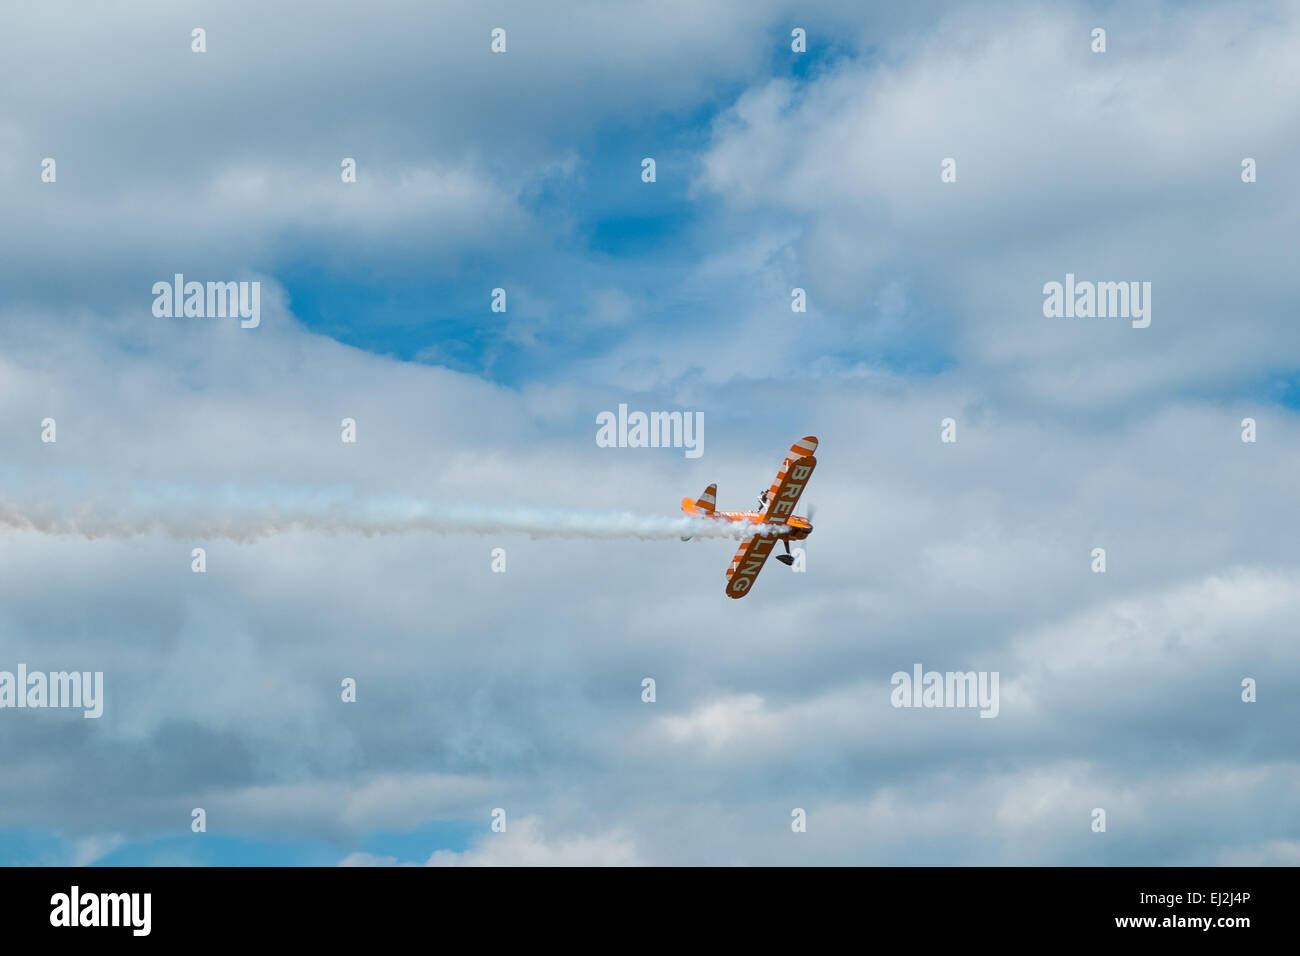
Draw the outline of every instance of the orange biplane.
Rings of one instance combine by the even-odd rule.
[[[748,522],[762,528],[744,541],[726,572],[728,580],[725,593],[732,598],[740,598],[746,595],[779,540],[786,551],[776,559],[788,566],[794,562],[788,543],[808,538],[813,529],[810,519],[795,515],[793,511],[816,465],[815,453],[818,443],[815,437],[807,436],[793,444],[771,486],[759,496],[757,511],[747,512],[716,511],[716,483],[709,485],[698,499],[682,498],[681,509],[689,515],[733,522]]]

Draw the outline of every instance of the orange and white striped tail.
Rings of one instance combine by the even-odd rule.
[[[717,483],[711,483],[704,491],[699,498],[693,501],[688,498],[682,499],[682,510],[689,514],[697,514],[705,516],[713,516],[716,509],[716,501]]]

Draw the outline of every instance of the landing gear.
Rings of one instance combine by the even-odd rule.
[[[788,539],[781,539],[785,550],[785,554],[777,555],[775,559],[787,566],[793,566],[794,560],[790,552],[789,542]]]

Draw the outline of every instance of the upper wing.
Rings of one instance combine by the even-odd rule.
[[[729,580],[726,589],[726,594],[732,598],[741,598],[748,592],[779,539],[770,535],[754,534],[742,544],[726,573]]]
[[[811,436],[806,436],[792,445],[782,465],[770,487],[768,499],[769,503],[776,498],[782,482],[792,462],[804,457],[813,457],[818,446],[818,438]]]
[[[794,460],[786,459],[769,496],[767,510],[764,516],[766,522],[783,522],[794,513],[794,508],[801,495],[816,465],[816,459],[809,455]]]

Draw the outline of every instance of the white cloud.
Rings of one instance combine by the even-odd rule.
[[[1246,847],[1224,849],[1214,863],[1223,866],[1300,866],[1300,840],[1273,840]]]
[[[433,853],[425,865],[434,866],[632,866],[641,863],[634,841],[628,833],[616,830],[593,836],[583,835],[547,836],[541,817],[531,815],[508,823],[505,833],[495,833],[481,837],[472,848],[461,852],[440,850]]]
[[[69,865],[76,867],[89,866],[98,862],[119,848],[126,842],[124,837],[118,834],[100,834],[72,841],[72,857]]]
[[[548,838],[542,817],[530,815],[508,822],[506,832],[486,834],[477,839],[472,847],[463,851],[438,850],[431,855],[424,865],[440,867],[471,866],[536,866],[540,867],[593,866],[631,866],[643,864],[630,833],[617,829],[594,835],[575,834]],[[380,856],[360,852],[350,854],[340,862],[339,866],[409,866],[414,864],[400,863],[393,856]]]
[[[747,89],[717,123],[696,183],[697,193],[717,195],[738,216],[799,226],[795,264],[755,275],[784,274],[816,303],[813,341],[889,320],[873,299],[892,283],[908,290],[904,329],[892,328],[892,342],[914,340],[952,355],[964,380],[981,382],[991,399],[1037,410],[1120,409],[1179,389],[1232,389],[1254,384],[1271,369],[1300,365],[1300,340],[1291,321],[1287,221],[1296,217],[1296,195],[1281,180],[1245,186],[1239,179],[1241,157],[1263,155],[1287,168],[1300,160],[1300,136],[1289,119],[1300,106],[1300,77],[1288,66],[1300,24],[1293,5],[1275,5],[1268,29],[1216,8],[1111,11],[1109,53],[1092,55],[1087,44],[1093,19],[1073,7],[972,7],[941,17],[920,45],[887,59],[847,59],[809,80],[774,79]],[[1092,279],[1153,282],[1152,328],[1137,331],[1121,320],[1049,320],[1042,315],[1042,285],[1070,272]],[[940,183],[940,161],[957,160],[957,183]],[[743,297],[745,311],[762,313],[761,298]]]

